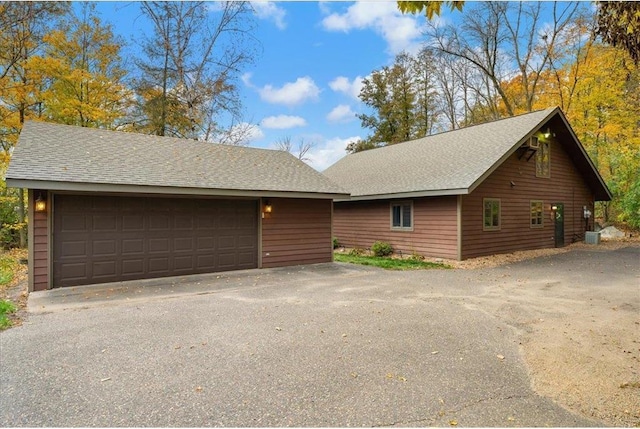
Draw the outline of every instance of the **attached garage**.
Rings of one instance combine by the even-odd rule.
[[[28,188],[29,204],[29,291],[63,287],[234,270],[328,262],[332,260],[332,200],[348,195],[322,175],[286,152],[230,146],[160,137],[33,122],[25,123],[7,174],[8,186]]]

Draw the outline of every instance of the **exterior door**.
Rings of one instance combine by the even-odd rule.
[[[564,247],[564,203],[553,203],[552,206],[555,207],[554,214],[554,229],[555,247]]]

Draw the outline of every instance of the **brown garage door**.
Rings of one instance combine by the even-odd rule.
[[[53,274],[55,287],[98,283],[253,268],[257,268],[258,229],[257,222],[258,210],[257,201],[201,199],[60,195],[56,195],[54,201]]]

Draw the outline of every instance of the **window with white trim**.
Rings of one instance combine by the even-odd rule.
[[[408,230],[413,230],[413,204],[411,201],[405,202],[391,203],[391,229]]]

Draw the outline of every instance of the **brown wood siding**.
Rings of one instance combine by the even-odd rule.
[[[33,250],[32,262],[30,260],[30,268],[33,272],[33,283],[30,289],[34,291],[39,291],[49,289],[49,236],[50,238],[48,216],[51,211],[51,207],[48,203],[46,212],[38,212],[32,211],[33,215],[32,221],[33,231],[33,240],[29,245]],[[34,202],[38,195],[41,195],[44,200],[47,200],[47,191],[33,190],[29,196],[29,203],[34,207]]]
[[[453,196],[444,197],[430,197],[411,199],[413,203],[413,231],[391,230],[390,205],[392,200],[341,202],[334,203],[334,236],[338,238],[341,245],[348,247],[370,248],[375,241],[382,241],[389,242],[396,252],[400,251],[404,254],[416,253],[420,255],[447,258],[457,258],[457,197]]]
[[[272,213],[265,213],[262,222],[262,267],[266,268],[306,264],[326,262],[332,262],[331,210],[332,200],[298,199],[289,199],[269,198],[269,203],[272,207]]]
[[[518,152],[511,156],[469,195],[462,196],[462,259],[500,253],[505,253],[522,250],[554,247],[554,223],[551,211],[551,203],[564,203],[565,221],[564,219],[565,245],[584,238],[585,224],[582,211],[585,205],[593,212],[594,197],[568,155],[558,142],[551,141],[550,164],[551,171],[550,178],[536,178],[536,161],[534,155],[528,162],[525,156],[518,160]],[[483,198],[497,198],[501,200],[501,228],[497,231],[483,231]],[[543,200],[543,228],[530,228],[530,202],[534,200]]]

